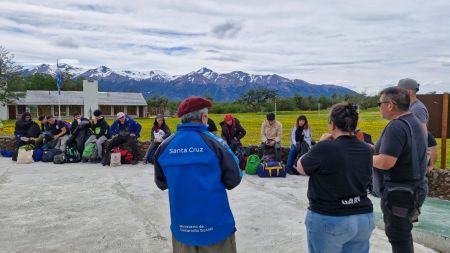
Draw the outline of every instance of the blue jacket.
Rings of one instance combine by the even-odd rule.
[[[121,125],[119,120],[118,119],[114,121],[110,128],[110,132],[111,136],[121,134],[121,130],[122,130],[126,129],[129,133],[130,134],[134,134],[138,137],[140,136],[141,126],[140,124],[131,118],[127,115],[123,127],[123,129],[121,129]]]
[[[177,132],[164,141],[159,147],[155,155],[155,183],[162,190],[169,189],[169,198],[171,214],[171,230],[175,238],[182,243],[193,246],[205,246],[217,243],[225,239],[236,231],[234,218],[229,205],[226,189],[230,190],[240,183],[242,175],[237,158],[223,141],[219,138],[207,131],[207,127],[203,124],[185,123],[177,126]]]

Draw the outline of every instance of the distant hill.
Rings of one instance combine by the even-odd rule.
[[[212,97],[214,101],[223,102],[233,101],[239,98],[240,94],[259,87],[277,90],[279,96],[286,97],[290,97],[296,94],[315,97],[324,96],[329,97],[334,94],[351,95],[356,95],[357,93],[350,89],[340,86],[328,84],[312,84],[300,79],[296,79],[292,80],[275,74],[269,75],[258,75],[250,74],[240,71],[235,71],[228,73],[219,73],[207,68],[202,68],[184,75],[176,76],[172,76],[164,72],[156,70],[148,71],[133,71],[129,70],[119,71],[115,71],[105,66],[87,70],[71,66],[67,64],[60,64],[60,68],[64,69],[76,78],[81,77],[85,79],[98,80],[101,91],[131,92],[138,92],[143,93],[146,99],[151,96],[158,95],[164,96],[172,100],[181,100],[191,95],[208,96]],[[23,70],[23,76],[32,75],[37,73],[55,75],[56,70],[56,66],[45,64]]]

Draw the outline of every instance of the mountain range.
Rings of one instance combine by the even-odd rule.
[[[85,69],[72,66],[68,64],[59,64],[59,68],[73,76],[73,78],[80,78],[99,81],[99,87],[100,91],[120,92],[138,92],[143,94],[146,99],[156,95],[164,96],[172,100],[181,100],[191,95],[208,96],[212,97],[214,101],[223,102],[233,101],[239,98],[240,94],[246,92],[251,89],[262,88],[267,88],[276,90],[278,95],[282,97],[290,97],[296,94],[303,96],[310,96],[315,97],[324,96],[329,97],[334,94],[351,95],[357,95],[355,91],[341,86],[328,84],[312,84],[300,79],[296,79],[292,80],[275,74],[267,75],[258,75],[250,74],[240,71],[235,71],[228,73],[218,73],[205,67],[184,75],[172,76],[162,71],[155,70],[145,71],[134,71],[128,70],[116,71],[104,66],[92,69]],[[25,76],[32,75],[38,73],[42,74],[55,75],[57,66],[46,64],[41,65],[24,69],[22,73]]]

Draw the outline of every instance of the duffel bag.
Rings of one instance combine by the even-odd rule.
[[[257,175],[261,177],[286,177],[286,171],[282,163],[280,162],[272,161],[274,162],[268,162],[262,163],[258,166]]]

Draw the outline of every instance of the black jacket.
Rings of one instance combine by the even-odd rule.
[[[230,132],[227,126],[225,121],[220,122],[220,125],[222,129],[222,133],[221,134],[222,138],[226,140],[228,142],[226,143],[231,143],[231,141],[235,136],[239,142],[246,134],[246,130],[242,127],[239,120],[235,118],[233,120],[232,128],[231,126],[231,131]]]
[[[25,121],[21,119],[20,119],[16,121],[14,133],[15,136],[20,138],[21,137],[26,137],[29,129],[32,126],[33,122],[34,121]]]
[[[97,140],[98,139],[102,136],[107,136],[105,137],[110,138],[109,133],[109,126],[107,122],[104,118],[100,118],[91,128],[92,130],[96,136]],[[99,130],[96,130],[97,129]]]
[[[81,120],[81,124],[78,124],[78,121],[76,120],[73,121],[72,124],[70,131],[70,132],[72,135],[73,136],[77,136],[80,132],[81,131],[86,131],[86,132],[90,129],[91,125],[90,121],[86,118],[82,117]]]

